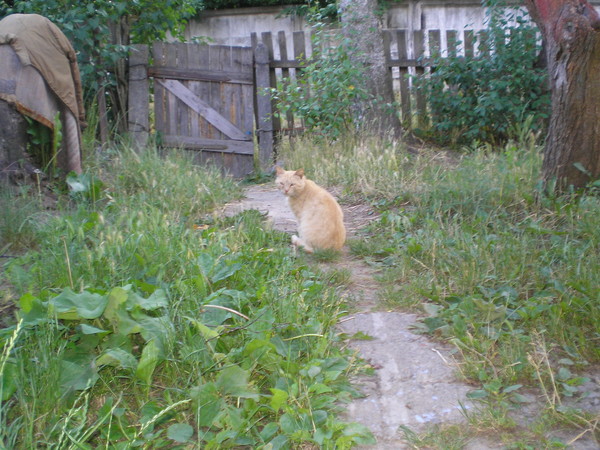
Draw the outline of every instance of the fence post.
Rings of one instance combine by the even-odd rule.
[[[149,82],[147,73],[148,61],[148,45],[134,45],[129,57],[129,95],[128,128],[132,141],[133,146],[137,151],[142,149],[148,144],[149,130]]]
[[[273,126],[271,102],[271,96],[268,90],[271,86],[269,76],[270,71],[269,64],[269,53],[267,47],[261,42],[254,48],[255,68],[257,117],[259,152],[259,164],[262,171],[266,170],[272,165],[273,149]]]

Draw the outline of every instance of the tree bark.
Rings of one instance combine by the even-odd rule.
[[[556,188],[561,191],[571,186],[582,189],[590,182],[600,177],[600,17],[593,7],[585,0],[526,0],[526,4],[531,15],[541,31],[545,45],[552,101],[552,106],[548,134],[545,145],[542,172],[545,183],[551,186],[556,180]]]
[[[374,131],[380,135],[392,135],[396,137],[401,137],[401,126],[394,103],[394,96],[391,75],[388,68],[384,48],[382,30],[378,19],[375,14],[378,0],[340,0],[339,9],[343,28],[345,36],[351,40],[355,46],[354,57],[357,61],[363,64],[367,72],[367,88],[376,100],[357,106],[361,117],[357,118],[363,123],[363,128]]]

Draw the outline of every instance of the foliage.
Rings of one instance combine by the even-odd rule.
[[[80,2],[73,0],[15,0],[13,7],[8,9],[6,13],[33,13],[45,16],[60,28],[70,41],[77,53],[79,67],[86,97],[94,97],[101,87],[105,87],[113,91],[126,80],[117,79],[117,65],[126,58],[130,50],[130,44],[147,43],[166,39],[168,33],[180,38],[189,17],[193,15],[199,5],[198,0],[171,0],[158,2],[150,0],[133,1],[129,0],[114,1],[110,0],[96,0],[89,2]],[[126,111],[114,111],[115,116]],[[122,106],[126,108],[126,102],[122,100]],[[121,79],[126,75],[120,73]]]
[[[239,195],[239,187],[216,170],[195,168],[184,154],[173,153],[164,158],[150,149],[140,154],[122,148],[106,152],[91,173],[68,179],[71,190],[70,207],[38,227],[39,247],[9,261],[2,276],[19,303],[19,325],[0,330],[0,391],[0,443],[9,447],[36,448],[47,446],[171,448],[180,445],[206,448],[259,447],[285,448],[308,445],[334,449],[372,443],[368,430],[355,424],[346,424],[337,419],[339,403],[353,394],[346,377],[353,371],[344,353],[334,344],[338,338],[334,325],[342,306],[335,290],[318,271],[292,257],[286,234],[265,230],[261,214],[254,210],[226,219],[213,217],[211,210]]]
[[[353,45],[350,39],[329,34],[327,30],[327,11],[313,8],[309,20],[312,27],[312,43],[313,53],[310,60],[305,60],[306,66],[302,69],[296,71],[296,78],[279,86],[271,92],[278,105],[277,115],[284,118],[289,111],[304,122],[303,124],[309,132],[318,132],[331,141],[354,131],[354,118],[353,109],[358,101],[367,99],[371,96],[364,87],[365,72],[354,60],[351,49]]]
[[[511,141],[499,149],[481,145],[466,155],[422,150],[417,154],[409,154],[405,149],[377,141],[354,139],[319,145],[302,140],[283,150],[279,156],[289,167],[305,167],[321,185],[334,184],[343,188],[341,198],[370,198],[378,213],[358,238],[348,241],[351,252],[378,269],[379,300],[385,308],[407,309],[422,314],[416,330],[450,342],[455,346],[462,375],[476,386],[468,396],[482,406],[466,415],[477,430],[513,429],[514,423],[507,413],[531,400],[532,387],[544,395],[547,412],[562,425],[577,423],[586,429],[598,430],[597,423],[576,406],[585,401],[590,376],[599,362],[600,313],[597,307],[600,291],[598,272],[600,268],[600,200],[594,193],[558,197],[540,184],[541,152],[535,141],[535,133],[530,130],[517,142]],[[565,404],[577,405],[570,410]]]
[[[534,26],[529,23],[519,10],[513,11],[502,6],[501,2],[493,1],[489,3],[490,16],[488,33],[480,35],[480,53],[472,56],[449,55],[443,58],[434,55],[433,64],[435,68],[426,78],[415,79],[417,85],[425,94],[430,108],[432,129],[435,134],[434,138],[444,144],[469,144],[475,141],[501,143],[514,137],[514,126],[528,119],[534,131],[543,128],[549,113],[549,96],[545,68],[535,67],[540,47],[536,42]]]

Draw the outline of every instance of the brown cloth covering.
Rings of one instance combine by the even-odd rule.
[[[58,166],[68,172],[73,171],[81,174],[81,128],[85,119],[81,80],[74,49],[59,28],[48,19],[37,14],[14,14],[6,17],[0,21],[0,99],[15,105],[18,111],[54,129],[54,122],[58,112],[62,123],[62,149],[57,156]]]
[[[9,44],[18,55],[23,65],[32,65],[40,72],[51,89],[81,123],[85,121],[81,81],[75,52],[69,41],[58,27],[45,17],[35,14],[12,14],[0,20],[0,44]]]

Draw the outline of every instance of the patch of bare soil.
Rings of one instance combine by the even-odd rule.
[[[383,310],[378,303],[376,269],[345,251],[340,262],[326,263],[329,267],[349,270],[351,274],[350,283],[343,294],[354,312],[339,323],[339,330],[347,336],[346,344],[374,369],[372,376],[360,376],[353,381],[363,396],[347,404],[346,420],[363,424],[373,432],[378,442],[372,449],[394,449],[413,448],[404,437],[403,426],[419,433],[434,424],[466,423],[465,414],[477,414],[477,409],[465,396],[473,387],[458,379],[458,367],[453,358],[449,347],[413,332],[413,326],[418,318],[415,314]],[[224,206],[221,214],[234,215],[246,209],[257,209],[263,213],[274,229],[291,233],[296,231],[296,221],[283,196],[272,184],[247,187],[245,200]],[[342,204],[349,238],[356,237],[358,232],[378,215],[366,204]],[[577,432],[564,432],[557,430],[556,435],[564,442],[572,441],[569,448],[585,450],[598,448],[596,441],[583,435],[578,439]],[[499,436],[477,438],[465,444],[464,449],[479,450],[504,448]],[[537,396],[532,394],[530,403],[514,418],[518,424],[536,416]],[[591,401],[600,403],[600,391],[593,380]]]

